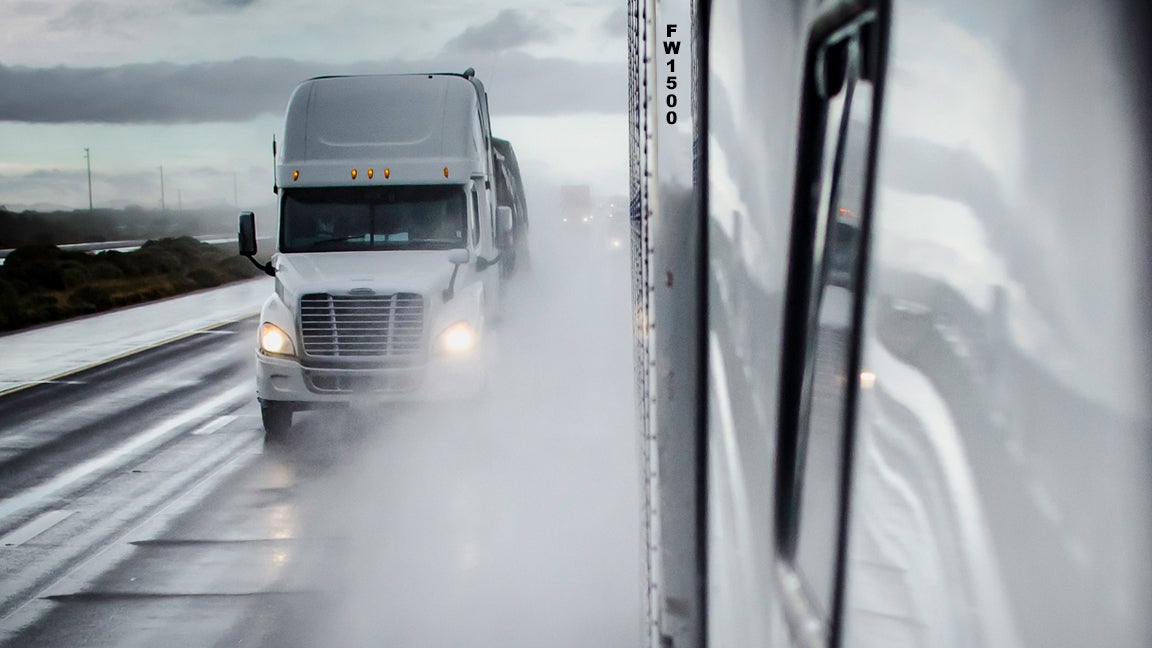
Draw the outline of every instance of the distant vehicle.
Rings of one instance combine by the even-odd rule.
[[[647,549],[647,642],[652,648],[802,646],[949,647],[1152,646],[1152,201],[1152,86],[1146,37],[1152,30],[1149,4],[1124,0],[1060,3],[930,0],[632,1],[632,266]],[[681,110],[670,127],[669,107]]]
[[[594,212],[590,185],[565,185],[560,188],[561,194],[561,212],[562,222],[573,224],[589,224],[594,217]]]
[[[462,74],[377,75],[312,78],[297,87],[290,100],[275,170],[280,209],[277,253],[262,268],[275,276],[275,291],[262,308],[257,354],[257,394],[267,437],[279,437],[289,429],[295,411],[359,401],[384,402],[456,398],[476,393],[484,382],[483,354],[500,307],[503,280],[511,274],[496,267],[525,256],[527,216],[512,145],[492,138],[484,87],[470,70]],[[256,253],[252,212],[240,214],[239,252],[250,258]]]

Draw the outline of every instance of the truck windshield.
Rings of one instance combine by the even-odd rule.
[[[307,252],[352,251],[370,249],[449,249],[465,246],[467,208],[463,189],[458,186],[411,186],[375,187],[307,188],[284,190],[281,219],[281,252]]]

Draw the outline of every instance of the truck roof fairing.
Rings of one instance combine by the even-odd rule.
[[[298,85],[289,102],[276,173],[278,186],[328,186],[395,183],[400,184],[463,183],[474,174],[487,172],[482,148],[476,146],[483,141],[483,133],[478,133],[479,95],[473,82],[458,75],[413,74],[409,75],[377,75],[312,78]],[[368,179],[368,168],[374,169],[373,178]],[[357,169],[357,178],[350,176],[353,168]],[[387,179],[383,171],[386,167],[391,171]]]

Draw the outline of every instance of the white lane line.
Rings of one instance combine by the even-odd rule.
[[[202,419],[231,404],[251,395],[251,385],[246,381],[193,408],[160,423],[127,440],[109,451],[79,464],[48,481],[11,498],[0,500],[0,520],[21,511],[54,494],[75,482],[121,461],[127,455],[149,445],[156,443],[192,422]]]
[[[238,416],[232,414],[218,417],[208,422],[191,432],[192,435],[210,435],[238,418]]]
[[[87,384],[86,381],[62,380],[42,380],[28,381],[4,380],[0,382],[0,383],[13,384],[23,384],[27,385],[40,384],[61,384],[80,385]]]
[[[0,547],[12,547],[19,546],[73,515],[74,511],[62,510],[55,510],[43,514],[0,538]]]

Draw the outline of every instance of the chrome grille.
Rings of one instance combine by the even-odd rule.
[[[300,304],[300,322],[304,353],[313,357],[349,357],[403,359],[416,359],[422,352],[424,304],[421,295],[410,293],[398,293],[391,295],[349,296],[318,293],[301,296]]]

